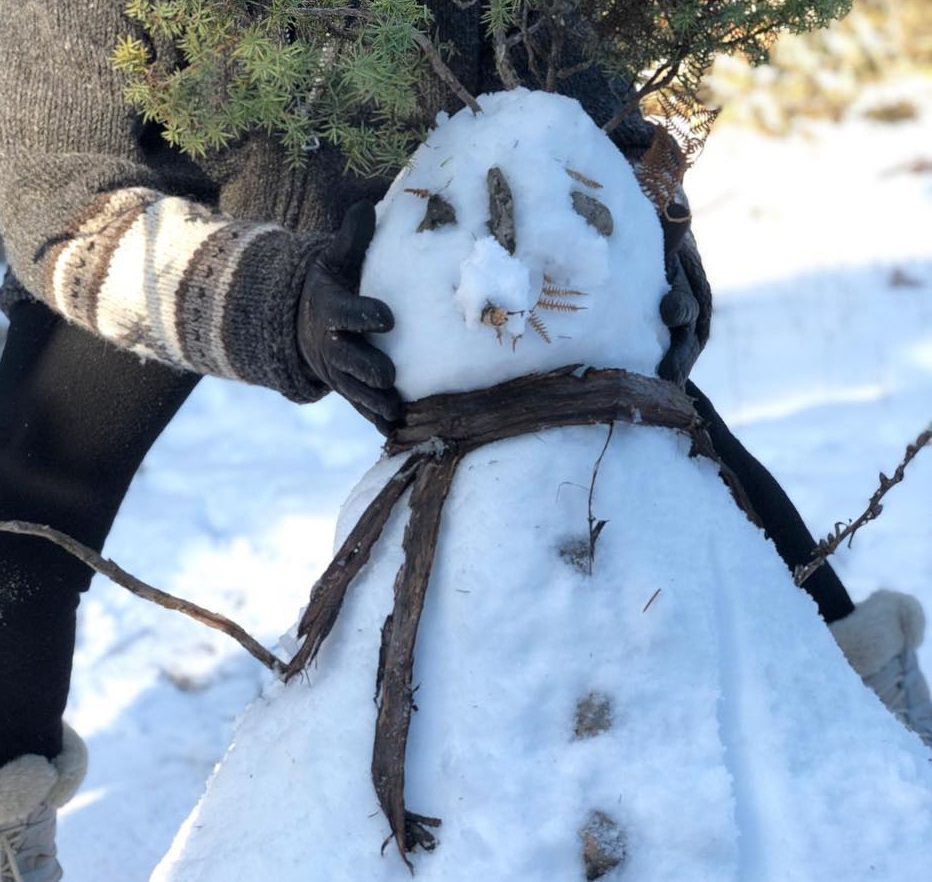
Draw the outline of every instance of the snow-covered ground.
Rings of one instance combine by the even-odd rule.
[[[932,419],[928,404],[932,382],[932,202],[932,85],[927,80],[898,86],[922,102],[921,118],[892,126],[853,121],[836,127],[814,126],[793,138],[773,140],[726,128],[716,131],[687,182],[696,217],[694,227],[717,298],[713,337],[693,375],[737,432],[782,481],[817,534],[861,512],[880,472],[893,470],[908,442]],[[270,645],[292,624],[312,582],[328,560],[338,507],[378,454],[379,438],[351,409],[335,399],[301,409],[261,390],[206,380],[152,452],[131,491],[105,552],[143,580],[229,614]],[[233,642],[99,580],[82,605],[82,624],[69,717],[89,743],[93,765],[82,791],[62,815],[59,842],[67,877],[75,882],[106,879],[146,880],[200,795],[209,773],[228,745],[235,718],[268,681],[264,671]],[[932,452],[925,452],[911,466],[905,483],[888,494],[884,514],[833,561],[856,600],[881,585],[916,594],[932,611],[932,555],[928,526]],[[919,654],[925,670],[932,671],[932,639]]]

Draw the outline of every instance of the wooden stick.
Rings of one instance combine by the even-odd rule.
[[[285,673],[286,664],[265,648],[239,625],[224,616],[155,588],[140,580],[117,565],[68,535],[46,525],[14,520],[0,522],[0,531],[43,538],[59,546],[89,567],[137,596],[168,609],[178,611],[213,629],[221,631],[231,637],[266,667],[278,674]]]

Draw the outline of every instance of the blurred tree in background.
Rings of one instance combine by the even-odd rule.
[[[865,106],[862,101],[866,88],[872,84],[915,76],[932,76],[932,3],[928,0],[855,0],[850,14],[825,29],[806,34],[780,36],[771,49],[768,64],[755,67],[740,56],[718,57],[703,81],[702,97],[710,104],[723,107],[723,119],[749,124],[775,134],[787,132],[797,121],[813,118],[839,120],[855,109],[870,116],[890,122],[913,116],[917,110],[906,94],[874,99]]]

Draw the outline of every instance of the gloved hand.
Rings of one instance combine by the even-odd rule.
[[[363,260],[375,228],[375,210],[371,202],[361,201],[350,207],[338,232],[333,239],[308,267],[298,309],[297,326],[297,343],[300,354],[316,376],[348,401],[383,432],[400,419],[403,412],[402,400],[394,387],[395,371],[391,359],[364,339],[363,334],[388,332],[394,327],[394,318],[388,306],[380,300],[359,296],[358,289]]]
[[[670,289],[661,300],[660,311],[662,320],[670,331],[670,345],[658,367],[658,375],[662,378],[683,386],[709,335],[711,312],[711,292],[690,228],[690,214],[686,207],[674,202],[659,216],[664,236],[665,266]]]

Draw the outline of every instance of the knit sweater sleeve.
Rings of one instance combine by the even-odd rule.
[[[137,139],[138,125],[122,99],[122,84],[110,64],[110,51],[119,35],[129,31],[120,0],[93,2],[25,0],[5,6],[0,39],[0,208],[0,236],[4,240],[10,268],[21,286],[70,320],[124,348],[181,368],[267,386],[295,400],[316,400],[327,388],[308,372],[298,354],[293,331],[306,261],[322,244],[321,237],[298,235],[276,224],[233,219],[185,196],[144,164]]]

